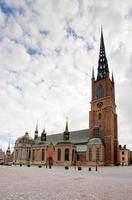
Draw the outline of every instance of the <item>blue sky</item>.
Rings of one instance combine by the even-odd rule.
[[[116,97],[118,120],[119,127],[118,131],[120,144],[125,144],[132,149],[132,125],[131,121],[132,115],[132,105],[131,101],[132,95],[130,88],[132,83],[131,76],[132,70],[131,66],[132,62],[131,46],[132,42],[131,32],[132,14],[132,5],[130,1],[108,0],[96,1],[88,0],[4,0],[0,2],[0,92],[1,96],[0,101],[0,146],[6,150],[10,137],[12,148],[15,140],[27,131],[33,137],[37,119],[39,126],[39,135],[45,126],[47,134],[62,132],[65,126],[66,117],[69,117],[69,126],[70,130],[74,130],[88,128],[88,116],[90,108],[91,88],[91,73],[93,65],[97,73],[101,23],[103,26],[106,51],[110,71],[114,73],[116,89]]]

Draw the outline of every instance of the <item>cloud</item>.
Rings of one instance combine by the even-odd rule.
[[[100,2],[99,1],[75,0],[50,0],[3,0],[0,4],[0,92],[1,96],[0,101],[0,140],[3,141],[3,148],[6,149],[8,142],[8,133],[10,133],[13,141],[25,133],[25,131],[29,131],[30,135],[33,137],[36,121],[39,120],[39,128],[40,133],[45,125],[48,134],[61,132],[64,130],[66,117],[69,116],[69,124],[70,130],[74,130],[88,128],[88,114],[90,109],[91,91],[91,70],[93,65],[97,73],[98,56],[100,37],[100,26],[103,25],[106,50],[110,71],[114,73],[116,88],[117,109],[119,121],[119,138],[121,144],[127,144],[132,149],[132,143],[131,132],[132,128],[131,121],[131,100],[132,94],[130,90],[131,84],[131,66],[132,62],[131,47],[131,37],[132,7],[130,1],[126,0],[125,2],[104,0]],[[3,133],[7,138],[3,140]]]

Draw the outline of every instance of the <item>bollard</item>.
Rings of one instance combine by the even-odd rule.
[[[79,171],[82,170],[82,167],[79,166],[78,169]]]
[[[65,170],[68,170],[70,168],[67,166],[65,166]]]
[[[89,171],[91,171],[91,168],[89,166]]]

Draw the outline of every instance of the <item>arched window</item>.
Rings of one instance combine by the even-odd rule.
[[[58,161],[62,160],[61,159],[61,149],[58,149],[57,156]]]
[[[28,153],[30,153],[28,155],[29,160],[31,156],[31,151],[30,149]]]
[[[93,149],[89,148],[89,161],[92,161],[92,150]]]
[[[104,95],[104,89],[102,85],[98,85],[97,90],[97,97],[98,99],[103,97]]]
[[[73,152],[75,152],[73,148],[72,153],[72,161],[74,161],[74,157],[75,153]]]
[[[102,117],[102,114],[100,112],[98,115],[98,116],[99,121]]]
[[[34,162],[35,158],[35,150],[33,150],[32,155],[32,159]]]
[[[69,161],[69,149],[65,149],[65,161]]]
[[[80,155],[78,153],[77,155],[77,161],[81,160],[80,159]]]
[[[45,151],[46,150],[42,149],[42,161],[45,160]]]
[[[96,161],[99,161],[100,156],[100,152],[98,147],[96,150]]]

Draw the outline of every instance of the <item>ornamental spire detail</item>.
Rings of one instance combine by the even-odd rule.
[[[104,78],[106,73],[109,73],[109,71],[107,59],[105,51],[105,45],[104,43],[103,30],[101,26],[101,32],[100,47],[99,55],[98,66],[98,71],[97,80],[103,79]]]

